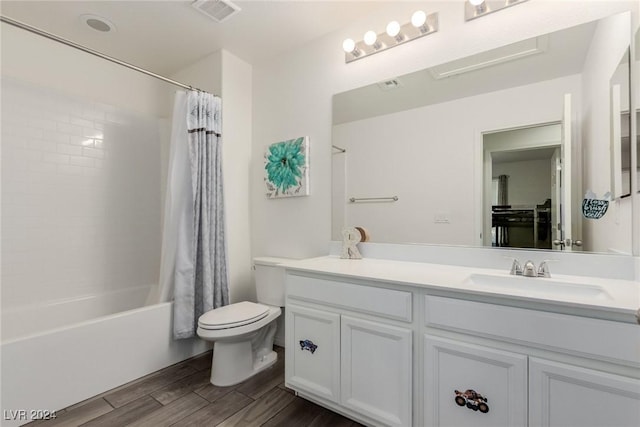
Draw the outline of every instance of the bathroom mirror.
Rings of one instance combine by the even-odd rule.
[[[640,192],[640,121],[640,84],[638,84],[637,79],[640,75],[640,29],[638,29],[635,34],[635,38],[634,42],[635,46],[634,50],[635,52],[634,58],[635,62],[635,76],[636,80],[632,86],[632,91],[635,90],[635,104],[636,108],[635,121],[636,153],[637,159],[636,165],[637,169],[636,177],[637,181],[637,191]]]
[[[626,12],[509,45],[333,96],[332,215],[332,240],[340,240],[340,231],[345,224],[368,228],[372,242],[521,247],[555,250],[631,253],[631,198],[611,202],[602,219],[585,219],[582,214],[582,199],[588,189],[599,199],[611,190],[610,143],[610,80],[630,42],[630,13]],[[497,242],[507,226],[514,241],[505,245]],[[501,175],[506,175],[506,199],[498,200]],[[489,151],[491,135],[502,140]],[[494,216],[493,207],[505,208]]]
[[[611,170],[612,174],[611,179],[612,185],[611,191],[614,198],[628,197],[631,193],[631,139],[630,102],[630,49],[627,49],[624,53],[610,80],[611,92],[610,98],[611,106]]]

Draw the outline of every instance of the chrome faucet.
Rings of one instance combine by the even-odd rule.
[[[537,271],[537,276],[540,277],[550,278],[551,277],[548,265],[547,263],[551,260],[543,260],[540,264]]]
[[[535,264],[530,260],[526,261],[522,267],[515,257],[510,271],[510,275],[516,275],[528,277],[542,277],[549,278],[551,277],[548,265],[547,263],[552,260],[546,260],[542,261],[536,270]]]
[[[510,271],[510,275],[522,275],[522,268],[517,259],[513,258],[513,261],[512,266]]]
[[[535,270],[535,265],[531,260],[527,260],[524,265],[523,268],[523,273],[522,275],[526,277],[537,277],[536,268]]]

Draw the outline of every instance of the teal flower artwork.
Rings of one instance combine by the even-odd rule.
[[[299,138],[278,142],[270,145],[265,153],[264,159],[265,161],[265,181],[267,189],[267,197],[272,198],[299,196],[309,195],[308,186],[308,137],[299,137]]]

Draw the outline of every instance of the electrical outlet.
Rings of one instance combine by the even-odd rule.
[[[449,224],[450,222],[449,218],[447,213],[436,213],[434,216],[434,223],[439,224]]]

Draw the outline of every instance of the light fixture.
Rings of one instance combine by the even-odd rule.
[[[343,41],[343,49],[346,53],[350,53],[356,57],[360,55],[360,53],[356,47],[356,42],[352,39],[348,38]]]
[[[426,15],[424,11],[419,10],[415,12],[414,12],[411,18],[411,24],[422,32],[426,32],[428,30],[426,26],[425,27],[426,19]]]
[[[348,63],[367,56],[405,43],[438,31],[438,12],[427,15],[424,11],[417,11],[412,16],[410,22],[402,25],[397,21],[390,21],[386,27],[386,31],[378,34],[372,30],[366,32],[362,41],[356,42],[350,38],[343,40],[343,49],[345,52],[345,62]]]
[[[468,0],[469,3],[476,8],[475,10],[475,14],[479,15],[485,13],[486,11],[486,7],[485,0]]]
[[[397,43],[401,42],[405,39],[403,35],[400,31],[400,25],[398,21],[392,21],[387,24],[386,31],[387,35],[394,38]]]
[[[475,19],[482,16],[525,2],[526,0],[465,0],[465,20],[467,21]]]
[[[372,48],[376,50],[381,49],[382,45],[378,40],[377,34],[374,31],[370,30],[371,31],[367,31],[364,35],[364,42],[367,46],[371,46]]]

